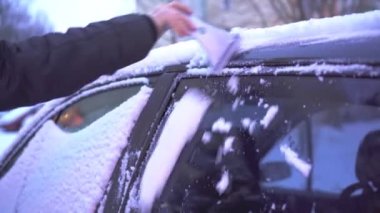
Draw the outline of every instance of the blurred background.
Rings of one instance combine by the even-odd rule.
[[[171,2],[167,0],[52,0],[0,0],[0,39],[14,42],[26,39],[31,36],[40,35],[50,32],[64,32],[70,27],[82,27],[92,22],[109,19],[116,16],[136,12],[149,13],[157,4]],[[192,8],[196,16],[213,25],[228,30],[234,27],[255,28],[267,27],[304,20],[363,12],[373,10],[380,9],[380,0],[181,0]],[[5,140],[10,141],[30,115],[35,112],[36,106],[26,108],[16,109],[10,112],[0,112],[0,149]],[[166,45],[177,41],[176,36],[168,32],[158,41],[156,46]]]
[[[53,31],[64,32],[70,27],[78,27],[85,26],[91,22],[109,19],[113,17],[129,13],[136,12],[148,13],[157,5],[163,3],[170,2],[170,0],[56,0],[0,0],[0,39],[5,39],[11,41],[16,41],[24,39],[34,35],[39,35]],[[251,28],[266,27],[315,18],[328,17],[380,9],[380,0],[180,0],[192,7],[196,15],[206,21],[214,25],[228,30],[234,27],[244,27]],[[166,42],[160,42],[160,46],[172,42],[175,40],[166,38]]]

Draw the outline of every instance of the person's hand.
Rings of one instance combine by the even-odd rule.
[[[191,34],[195,30],[195,26],[194,26],[188,16],[191,15],[192,11],[189,7],[177,1],[173,1],[173,2],[166,4],[161,5],[156,8],[150,15],[155,23],[157,28],[158,34],[161,35],[169,28],[173,30],[177,35],[182,36],[187,36]]]

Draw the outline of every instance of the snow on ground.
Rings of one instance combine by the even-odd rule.
[[[100,201],[116,163],[120,156],[122,150],[128,142],[128,137],[140,112],[150,96],[152,89],[143,86],[139,93],[126,101],[117,108],[113,110],[81,131],[74,133],[65,133],[51,121],[46,122],[13,167],[0,181],[0,209],[4,212],[37,212],[47,208],[50,212],[94,212],[96,204]]]
[[[140,204],[142,212],[149,212],[156,197],[160,195],[165,183],[171,172],[182,149],[187,142],[191,140],[200,123],[200,122],[211,103],[211,99],[203,94],[201,91],[190,89],[185,94],[180,101],[176,103],[174,108],[166,123],[153,153],[148,162],[141,181]]]

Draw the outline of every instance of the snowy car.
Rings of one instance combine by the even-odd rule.
[[[239,53],[218,74],[210,70],[202,46],[192,40],[153,50],[144,60],[118,71],[112,76],[103,76],[70,96],[45,103],[30,122],[22,128],[16,143],[0,161],[0,212],[271,212],[379,212],[380,165],[380,157],[380,10],[361,14],[307,21],[263,29],[235,29],[231,31],[241,37]]]

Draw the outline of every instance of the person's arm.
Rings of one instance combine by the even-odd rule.
[[[159,6],[150,16],[136,14],[123,16],[106,21],[91,24],[84,28],[70,29],[66,34],[54,33],[39,37],[35,37],[19,43],[9,43],[5,41],[0,41],[0,111],[16,107],[34,104],[70,94],[104,74],[111,74],[117,70],[145,57],[154,44],[157,38],[166,30],[170,28],[180,36],[189,35],[195,28],[188,17],[191,13],[191,9],[177,1]]]
[[[148,16],[135,14],[123,16],[106,21],[91,24],[85,28],[70,29],[66,34],[55,33],[40,37],[35,37],[19,43],[9,43],[5,41],[0,41],[0,110],[33,104],[50,99],[67,95],[73,92],[104,74],[110,74],[118,69],[144,58],[157,39],[157,31],[154,22]]]

